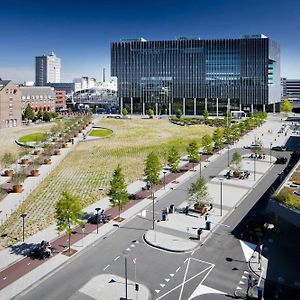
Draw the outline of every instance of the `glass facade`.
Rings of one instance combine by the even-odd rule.
[[[280,102],[280,51],[279,46],[268,38],[260,36],[248,36],[238,39],[205,40],[195,39],[182,39],[167,41],[128,40],[111,43],[111,75],[118,77],[118,94],[120,98],[147,104],[153,107],[157,103],[159,111],[169,109],[169,103],[177,107],[179,98],[185,107],[186,114],[193,114],[203,111],[205,105],[203,100],[206,99],[208,108],[216,110],[216,103],[221,104],[220,113],[229,98],[231,106],[248,105],[260,105]]]

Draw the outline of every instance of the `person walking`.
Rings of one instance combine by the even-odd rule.
[[[247,292],[247,298],[249,295],[249,291],[251,291],[251,296],[252,298],[253,290],[252,292],[253,288],[253,279],[251,275],[249,273],[248,277],[247,286],[247,290],[246,294]]]

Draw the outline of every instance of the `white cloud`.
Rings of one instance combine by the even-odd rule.
[[[0,78],[4,79],[11,80],[17,83],[22,83],[25,81],[34,81],[34,69],[32,68],[28,68],[22,67],[18,68],[14,67],[0,67]]]

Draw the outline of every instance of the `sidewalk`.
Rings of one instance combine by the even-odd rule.
[[[39,233],[27,239],[24,243],[16,245],[11,249],[6,249],[0,252],[0,269],[3,269],[0,273],[0,299],[8,299],[17,294],[68,260],[69,258],[61,253],[66,249],[68,237],[64,235],[58,238],[55,229],[55,225],[50,227]],[[84,233],[80,228],[76,228],[71,240],[72,248],[79,252],[103,236],[118,229],[114,225],[118,223],[114,221],[103,225],[99,223],[99,235],[95,233],[97,225],[87,224]],[[146,208],[151,202],[150,195],[150,191],[142,190],[145,185],[144,181],[137,181],[128,187],[129,193],[136,194],[138,200],[132,200],[127,204],[122,213],[122,217],[126,218],[125,222],[136,215],[140,211]],[[48,240],[52,240],[52,244],[60,253],[51,258],[43,261],[32,261],[29,257],[24,258],[30,246],[40,242],[46,236]],[[194,172],[186,172],[194,167],[193,165],[182,161],[181,165],[184,170],[180,173],[172,174],[165,174],[166,184],[174,186],[174,181],[179,183],[194,175]],[[113,217],[118,215],[117,208],[110,208],[107,196],[85,209],[86,212],[91,213],[95,212],[95,207],[100,207]],[[241,144],[251,144],[254,135],[258,132],[266,131],[270,127],[268,122],[261,127],[254,130],[252,134],[245,135],[242,139]],[[154,187],[155,191],[155,197],[161,197],[170,191],[169,186],[165,190],[163,184]],[[214,224],[218,224],[220,209],[216,203],[214,213],[210,215],[210,219]],[[210,157],[208,161],[202,163],[202,168],[206,167],[210,162],[218,158],[220,154],[218,153]],[[237,202],[232,202],[224,203],[224,210],[230,210]],[[275,132],[275,125],[280,128],[282,122],[273,122],[272,128]],[[263,165],[268,166],[270,165],[262,162],[262,169],[257,168],[260,174],[264,173],[264,169]],[[236,187],[246,193],[249,187]],[[228,149],[223,149],[220,153],[226,153]],[[187,226],[185,225],[185,229],[180,231],[185,234]],[[199,165],[194,168],[199,172]],[[211,188],[217,192],[215,185]],[[165,222],[165,224],[171,224],[171,222]],[[259,180],[259,174],[256,179]],[[216,185],[213,182],[209,184]]]

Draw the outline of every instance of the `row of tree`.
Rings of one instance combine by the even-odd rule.
[[[22,119],[25,120],[27,120],[25,119],[33,121],[42,120],[48,122],[52,119],[58,117],[58,113],[56,112],[49,111],[45,110],[38,110],[37,112],[33,111],[33,110],[30,104],[28,104],[24,111],[23,116],[22,114]]]

